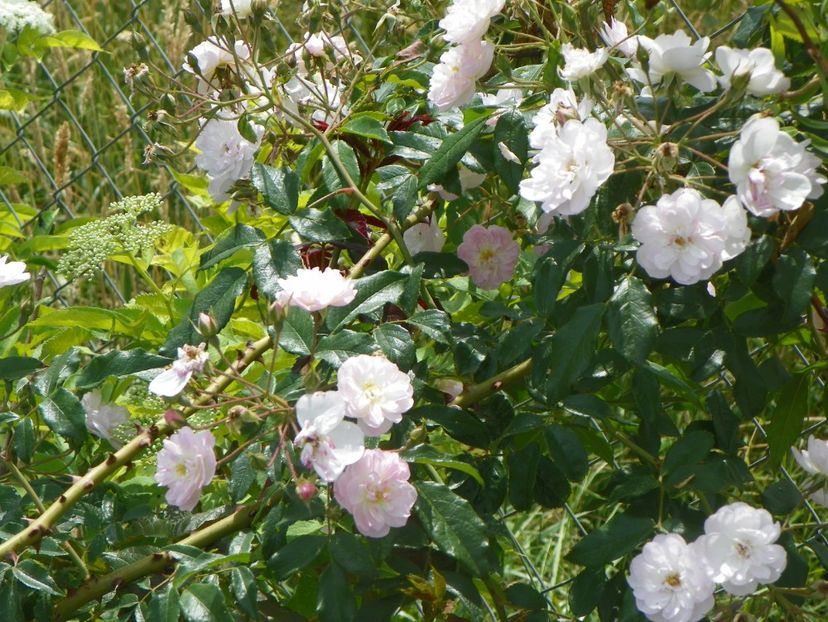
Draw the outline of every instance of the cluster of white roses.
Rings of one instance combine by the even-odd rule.
[[[428,98],[438,109],[445,110],[468,103],[475,94],[476,81],[489,71],[494,55],[494,45],[482,39],[489,27],[491,18],[501,12],[506,0],[454,0],[447,10],[446,15],[438,24],[446,31],[442,38],[453,45],[442,54],[439,64],[434,67],[429,89]]]
[[[722,507],[706,520],[704,526],[705,533],[690,545],[676,533],[658,535],[643,547],[643,552],[631,561],[628,582],[633,591],[637,608],[654,622],[698,622],[713,608],[715,584],[720,584],[726,592],[738,596],[751,595],[760,584],[771,584],[779,579],[787,563],[786,550],[776,543],[782,529],[766,510],[754,508],[742,502],[736,502]]]

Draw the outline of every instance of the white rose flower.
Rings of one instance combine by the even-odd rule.
[[[656,204],[643,207],[636,214],[631,227],[632,236],[641,243],[636,256],[637,261],[652,278],[672,277],[676,282],[685,285],[708,279],[722,266],[723,262],[744,250],[750,234],[746,221],[737,214],[731,200],[724,209],[715,200],[705,199],[697,190],[685,188],[661,197]]]
[[[537,112],[533,118],[534,129],[530,132],[529,141],[531,146],[535,149],[543,149],[549,141],[557,138],[559,128],[565,124],[568,120],[573,119],[584,121],[589,118],[594,104],[587,96],[579,103],[573,89],[556,88],[551,94],[549,102]]]
[[[307,468],[313,468],[321,479],[329,483],[337,480],[347,466],[356,462],[362,457],[364,450],[364,432],[355,424],[344,420],[346,409],[345,403],[338,391],[327,391],[303,395],[296,403],[296,415],[301,428],[294,441],[296,448],[301,447],[300,461]]]
[[[828,441],[820,440],[810,435],[807,442],[807,448],[800,451],[795,448],[790,449],[800,467],[810,474],[824,479],[828,477]],[[828,481],[826,481],[826,485],[812,493],[810,497],[813,501],[825,507],[828,507]]]
[[[214,201],[220,203],[230,199],[230,191],[234,183],[249,176],[263,133],[263,128],[257,125],[253,126],[258,138],[256,143],[249,142],[239,133],[236,121],[215,118],[208,121],[203,127],[195,143],[200,152],[195,159],[196,165],[208,174],[209,181],[208,190]]]
[[[82,398],[81,402],[86,414],[86,426],[91,433],[107,441],[114,447],[119,447],[123,444],[112,436],[117,427],[129,422],[129,412],[126,408],[103,402],[100,391],[96,390],[85,394]]]
[[[517,108],[523,100],[523,89],[511,85],[507,85],[502,88],[499,88],[495,94],[491,94],[479,93],[482,104],[486,106],[500,108]]]
[[[193,375],[202,371],[209,357],[205,351],[206,343],[201,343],[198,347],[189,345],[178,348],[178,359],[173,363],[171,368],[161,373],[152,380],[148,388],[150,392],[163,397],[173,397],[182,392]]]
[[[215,438],[209,430],[195,432],[191,427],[183,427],[175,432],[170,438],[164,440],[163,447],[157,456],[157,470],[154,478],[157,483],[168,488],[165,498],[168,504],[176,506],[185,511],[191,511],[197,504],[201,494],[201,489],[212,480],[217,466],[214,451]]]
[[[211,88],[210,83],[216,70],[223,66],[235,66],[237,57],[239,62],[247,62],[251,56],[251,51],[245,42],[239,40],[231,44],[235,55],[230,51],[231,43],[214,36],[204,41],[191,50],[189,54],[194,56],[197,62],[197,70],[186,61],[183,65],[183,70],[196,75],[200,74],[198,89],[199,93],[204,93]]]
[[[19,284],[29,280],[30,274],[26,272],[26,264],[23,262],[8,262],[8,256],[3,254],[0,258],[0,288]]]
[[[611,17],[609,22],[604,22],[603,26],[599,34],[606,45],[615,50],[628,57],[634,57],[638,48],[638,39],[635,35],[630,38],[626,24]]]
[[[436,218],[432,217],[428,221],[416,224],[408,229],[403,234],[404,243],[413,257],[421,252],[440,252],[445,244],[446,238],[438,224]]]
[[[638,62],[627,70],[631,78],[643,84],[657,85],[663,83],[667,84],[675,77],[693,86],[703,93],[716,89],[716,78],[712,72],[702,67],[710,55],[707,51],[709,44],[709,38],[705,37],[693,42],[684,31],[678,30],[673,34],[663,34],[653,39],[642,36],[637,37],[639,44],[648,52],[649,70],[646,74]]]
[[[299,269],[296,275],[277,279],[277,282],[282,289],[276,296],[276,302],[283,307],[289,305],[299,307],[310,312],[319,311],[331,306],[338,307],[345,306],[351,303],[357,295],[352,281],[343,276],[338,270],[329,267],[324,270],[315,267],[310,269]]]
[[[731,83],[734,78],[749,76],[746,91],[757,98],[786,91],[790,88],[790,80],[780,71],[776,69],[773,54],[768,48],[757,48],[749,50],[731,48],[727,46],[719,46],[716,50],[715,55],[716,61],[723,74],[718,80],[723,89],[727,91],[731,88]]]
[[[491,18],[500,13],[506,0],[454,0],[448,8],[445,17],[439,21],[439,26],[447,32],[442,36],[446,41],[456,44],[463,44],[482,39],[489,27]]]
[[[597,190],[612,174],[615,160],[613,152],[607,144],[607,130],[597,119],[589,119],[585,122],[568,120],[555,136],[549,136],[543,149],[533,159],[537,165],[531,172],[531,177],[520,182],[520,195],[527,200],[540,202],[542,210],[560,215],[573,215],[584,211]]]
[[[562,78],[569,81],[575,81],[590,76],[601,67],[607,60],[609,55],[605,48],[599,48],[595,52],[591,52],[587,49],[577,48],[568,43],[564,43],[561,48],[564,60],[564,67],[558,71]]]
[[[805,200],[819,198],[823,192],[821,185],[826,183],[826,178],[816,172],[821,160],[806,150],[808,142],[797,143],[787,134],[781,130],[778,122],[773,118],[753,117],[743,127],[738,140],[733,145],[730,152],[728,164],[730,180],[736,185],[738,198],[748,210],[757,216],[768,217],[781,210],[795,210],[802,206]]]
[[[692,545],[700,552],[709,577],[714,581],[721,584],[728,593],[739,596],[746,596],[753,593],[759,584],[773,583],[779,579],[786,565],[786,550],[776,543],[782,529],[767,510],[754,508],[742,502],[735,502],[719,509],[705,521],[705,534]]]
[[[254,0],[221,0],[221,15],[234,15],[239,18],[244,18],[250,16],[253,10],[253,4]]]
[[[713,608],[715,583],[709,579],[698,553],[678,534],[660,534],[644,546],[642,552],[632,560],[627,581],[633,591],[637,608],[652,622],[698,622]]]
[[[428,98],[431,103],[441,110],[447,110],[456,106],[460,106],[471,100],[475,92],[476,80],[486,74],[492,63],[494,51],[494,45],[485,41],[472,41],[448,49],[442,54],[439,64],[434,67],[430,83]]]
[[[338,370],[338,390],[346,403],[347,415],[356,419],[367,436],[378,436],[388,431],[393,424],[400,421],[403,413],[413,407],[413,389],[410,378],[393,363],[381,356],[357,355],[346,360]]]

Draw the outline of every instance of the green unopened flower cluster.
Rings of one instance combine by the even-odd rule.
[[[138,222],[138,217],[142,214],[150,212],[160,207],[163,201],[159,194],[127,197],[111,204],[109,208],[110,216],[87,223],[72,230],[69,237],[69,248],[61,258],[59,264],[59,271],[71,279],[90,275],[100,271],[104,261],[116,253],[125,253],[133,256],[153,247],[157,240],[172,229],[171,225],[158,221],[143,224]]]

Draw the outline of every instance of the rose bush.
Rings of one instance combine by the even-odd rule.
[[[204,232],[160,220],[160,194],[119,200],[104,216],[76,226],[54,246],[14,245],[0,259],[3,482],[0,492],[0,609],[2,619],[207,620],[652,620],[821,619],[826,593],[824,375],[828,310],[828,201],[826,194],[828,68],[825,6],[810,2],[758,4],[714,36],[703,36],[671,6],[542,3],[532,0],[369,3],[363,13],[335,3],[306,2],[290,41],[275,2],[203,0],[187,14],[193,38],[174,76],[153,65],[124,71],[146,111],[147,163],[167,165],[202,216]],[[116,309],[83,298],[86,286],[116,261],[135,273],[143,288]],[[58,268],[58,286],[78,295],[77,303],[57,308],[42,293],[40,267]],[[26,28],[6,45],[25,50]]]

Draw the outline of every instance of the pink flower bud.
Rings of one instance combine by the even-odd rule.
[[[296,492],[300,499],[304,501],[309,501],[317,495],[317,487],[311,480],[300,479],[296,484]]]

